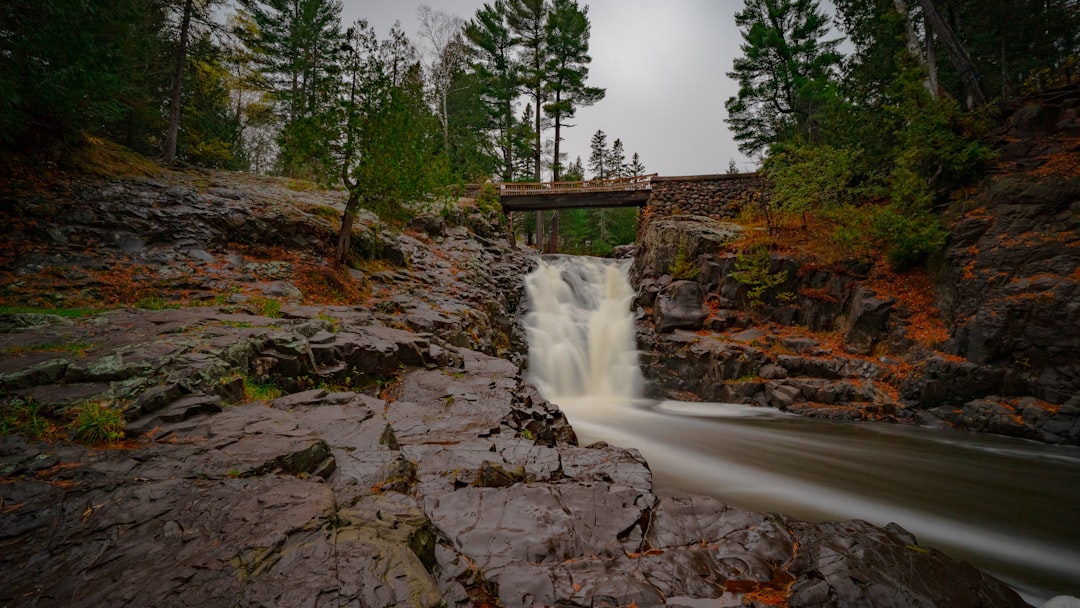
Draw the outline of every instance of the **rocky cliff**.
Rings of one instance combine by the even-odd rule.
[[[1075,87],[1003,107],[1008,119],[994,140],[1001,152],[997,166],[976,188],[958,193],[943,214],[952,235],[944,255],[930,270],[896,273],[874,261],[821,260],[790,246],[752,259],[742,227],[707,218],[679,216],[653,219],[643,230],[635,265],[643,344],[652,355],[646,369],[655,394],[764,405],[814,416],[917,422],[1012,435],[1054,443],[1080,444],[1080,215],[1080,117],[1080,94]]]
[[[21,181],[4,194],[3,299],[8,311],[0,317],[0,407],[7,434],[0,435],[0,604],[14,606],[205,606],[686,605],[705,598],[730,606],[804,606],[849,605],[1023,606],[1015,592],[975,569],[919,544],[905,530],[857,521],[819,524],[729,507],[707,498],[655,496],[648,465],[634,449],[604,445],[579,446],[562,413],[523,382],[516,360],[521,347],[514,320],[530,258],[498,237],[491,219],[464,200],[422,215],[403,233],[365,217],[357,234],[356,269],[335,269],[324,262],[344,196],[286,181],[188,170],[100,180],[86,175]],[[122,413],[127,439],[91,445],[73,442],[66,425],[90,404]],[[13,305],[63,305],[74,317],[13,309]]]

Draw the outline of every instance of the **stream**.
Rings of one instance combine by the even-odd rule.
[[[997,436],[878,423],[838,422],[801,417],[766,408],[729,404],[642,400],[644,382],[639,368],[630,303],[634,295],[627,276],[629,262],[567,256],[545,256],[525,281],[530,306],[524,320],[529,342],[529,378],[548,399],[562,407],[583,445],[598,441],[638,449],[650,464],[658,494],[705,494],[746,509],[781,512],[814,521],[862,519],[881,526],[894,521],[916,535],[922,546],[935,547],[984,569],[1013,586],[1028,601],[1038,606],[1055,595],[1080,596],[1080,454],[1079,448],[1054,446]]]

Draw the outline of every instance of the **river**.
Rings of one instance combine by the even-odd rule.
[[[878,423],[839,422],[804,418],[770,409],[729,404],[642,400],[643,381],[637,363],[630,303],[634,295],[626,274],[628,262],[566,256],[544,256],[538,269],[527,277],[528,312],[524,320],[530,343],[529,377],[544,395],[563,409],[584,445],[597,440],[640,450],[653,471],[656,491],[662,494],[706,494],[747,509],[782,512],[815,521],[858,518],[880,525],[896,522],[918,537],[919,542],[970,562],[1009,583],[1030,602],[1039,605],[1054,595],[1080,595],[1080,448],[1053,446],[996,436]]]

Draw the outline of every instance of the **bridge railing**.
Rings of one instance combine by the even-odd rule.
[[[505,183],[498,184],[500,196],[536,195],[566,193],[611,192],[645,190],[651,190],[651,181],[657,174],[618,178],[576,181],[513,183]]]

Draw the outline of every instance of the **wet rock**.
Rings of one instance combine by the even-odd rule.
[[[657,333],[664,333],[678,329],[697,330],[702,328],[708,313],[703,307],[704,296],[699,284],[692,281],[675,281],[661,290],[656,297],[654,319]]]
[[[859,354],[869,354],[877,343],[887,336],[889,328],[888,323],[895,302],[893,300],[878,298],[874,292],[865,287],[856,288],[852,297],[851,314],[845,336],[846,343],[854,348]]]

